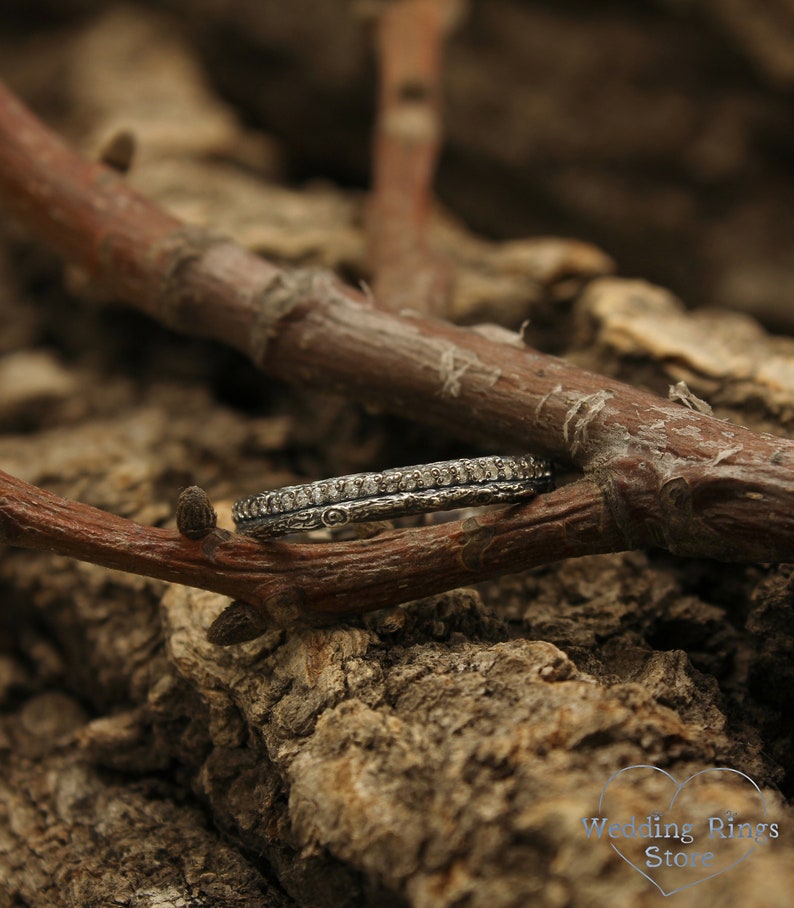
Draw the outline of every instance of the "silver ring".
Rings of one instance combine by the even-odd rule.
[[[480,506],[521,501],[553,488],[552,468],[548,462],[530,455],[461,459],[367,473],[361,473],[268,491],[239,499],[233,506],[232,513],[238,532],[255,537],[265,538],[323,528],[335,528],[358,522],[387,520],[392,518],[472,506]]]

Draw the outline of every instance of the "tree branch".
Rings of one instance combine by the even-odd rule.
[[[172,530],[144,526],[78,502],[69,501],[0,471],[0,542],[54,552],[108,567],[214,591],[259,607],[264,621],[288,626],[307,613],[331,616],[365,612],[563,558],[596,551],[607,552],[621,546],[617,534],[606,532],[598,519],[603,510],[599,490],[587,479],[524,505],[495,511],[462,521],[417,529],[386,532],[370,539],[324,544],[291,544],[259,541],[220,530],[209,531],[203,539],[190,539]]]
[[[444,38],[460,12],[458,0],[399,0],[380,11],[377,30],[377,46],[380,69],[379,107],[373,157],[373,191],[368,220],[369,245],[376,298],[380,307],[397,312],[406,307],[442,315],[446,305],[452,267],[427,246],[433,179],[441,144],[441,61]]]
[[[794,442],[731,425],[521,346],[494,342],[473,331],[418,316],[392,314],[373,309],[361,295],[323,272],[282,270],[227,241],[185,226],[136,194],[105,166],[84,162],[44,128],[10,93],[0,87],[0,198],[14,215],[109,293],[180,331],[213,337],[246,353],[268,374],[303,385],[322,387],[490,444],[528,448],[585,470],[586,478],[526,505],[461,523],[384,534],[374,539],[312,546],[259,543],[235,537],[190,542],[164,530],[147,530],[39,491],[4,475],[0,489],[3,538],[10,543],[55,550],[75,557],[211,589],[266,606],[283,620],[303,609],[334,614],[383,606],[536,564],[592,552],[656,545],[681,554],[750,561],[791,560],[794,555]]]

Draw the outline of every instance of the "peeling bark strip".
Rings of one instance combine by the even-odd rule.
[[[196,234],[129,189],[119,177],[104,166],[84,162],[44,128],[8,91],[0,87],[0,200],[44,241],[115,296],[187,333],[214,337],[248,354],[269,374],[294,383],[324,388],[466,436],[511,445],[582,467],[591,477],[501,518],[482,517],[500,536],[483,554],[489,576],[538,563],[541,547],[546,560],[611,549],[659,544],[676,553],[748,561],[794,560],[794,442],[733,426],[543,354],[494,342],[474,332],[431,319],[374,310],[362,295],[322,272],[286,272],[227,241],[202,245]],[[398,572],[404,583],[400,601],[442,589],[482,579],[483,574],[465,571],[459,558],[462,531],[456,525],[333,545],[333,558],[290,546],[290,558],[275,558],[269,569],[277,572],[287,564],[308,571],[305,604],[331,611],[350,610],[351,596],[395,601]],[[179,292],[172,287],[175,269],[179,272]],[[337,576],[344,556],[346,579]],[[279,588],[271,573],[268,586]]]

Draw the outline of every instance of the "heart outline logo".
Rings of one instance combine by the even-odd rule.
[[[754,780],[741,771],[726,767],[711,767],[694,773],[681,783],[670,773],[658,767],[648,764],[635,764],[616,771],[604,784],[598,806],[598,814],[603,816],[603,803],[610,784],[619,776],[632,770],[641,769],[651,770],[662,774],[676,787],[668,808],[673,809],[678,796],[691,781],[708,773],[733,773],[749,782],[759,797],[762,808],[762,817],[765,821],[767,814],[766,801],[759,787]],[[621,851],[611,840],[609,845],[625,862],[656,887],[663,897],[667,897],[719,876],[739,865],[755,851],[757,844],[751,845],[744,854],[731,864],[697,880],[693,880],[667,892],[662,886]]]

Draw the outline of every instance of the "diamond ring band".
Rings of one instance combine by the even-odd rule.
[[[551,464],[531,455],[517,455],[461,459],[367,473],[361,473],[263,492],[240,499],[233,506],[233,516],[238,532],[264,539],[287,534],[325,528],[337,528],[352,523],[386,520],[405,516],[460,508],[522,501],[553,488]]]

